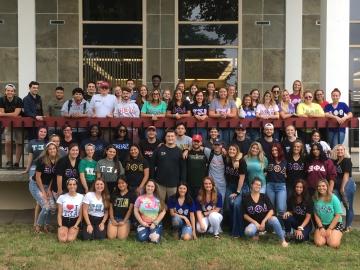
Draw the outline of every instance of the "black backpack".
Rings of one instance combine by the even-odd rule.
[[[208,160],[207,165],[209,171],[210,164],[212,160],[213,159],[215,154],[213,150],[211,150]],[[226,158],[225,156],[221,154],[221,155],[223,159],[224,166],[226,166]]]
[[[72,105],[73,100],[71,98],[68,102],[68,114],[70,110],[70,109]],[[86,109],[87,103],[86,101],[84,104],[83,102],[83,114],[87,113],[86,112]]]

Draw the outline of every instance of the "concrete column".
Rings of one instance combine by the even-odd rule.
[[[292,87],[293,81],[298,79],[301,80],[302,76],[302,21],[303,5],[302,0],[286,0],[286,24],[285,57],[285,88],[291,91]]]
[[[349,103],[349,36],[350,4],[350,0],[344,0],[340,1],[336,0],[321,0],[321,17],[320,21],[321,25],[320,52],[320,87],[326,91],[326,99],[331,102],[331,92],[334,88],[338,88],[342,91],[341,100],[344,102]]]
[[[19,85],[18,90],[19,96],[23,98],[28,92],[28,83],[33,80],[36,80],[36,34],[35,11],[35,0],[18,0],[18,81]]]

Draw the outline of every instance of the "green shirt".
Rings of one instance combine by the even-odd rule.
[[[81,160],[79,164],[79,173],[84,173],[86,181],[91,182],[95,181],[96,177],[95,169],[97,164],[98,163],[94,160],[89,160],[86,158],[85,158]]]
[[[61,110],[63,105],[65,101],[65,99],[61,100],[58,100],[54,99],[49,101],[47,107],[49,116],[57,117],[61,116]]]
[[[323,225],[327,225],[331,224],[332,221],[336,214],[342,214],[342,210],[340,201],[339,200],[336,195],[332,195],[331,201],[330,202],[326,202],[320,199],[320,200],[314,202],[314,211],[316,214],[320,219]],[[342,222],[342,217],[340,216],[339,222]]]
[[[166,113],[167,106],[165,102],[163,101],[159,102],[161,103],[156,106],[153,106],[150,102],[146,101],[145,102],[141,110],[142,113],[158,115],[158,114],[162,114]]]

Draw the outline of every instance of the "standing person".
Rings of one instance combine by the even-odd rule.
[[[38,95],[39,87],[39,83],[35,81],[31,81],[29,84],[29,91],[28,95],[23,98],[23,103],[24,107],[23,114],[26,117],[31,117],[39,121],[43,121],[44,119],[44,115],[43,111],[42,100],[40,96]],[[36,129],[34,128],[29,128],[28,131],[28,139],[30,140],[36,138]]]
[[[186,172],[187,172],[186,176],[189,192],[192,198],[196,198],[199,190],[202,184],[202,181],[208,172],[207,161],[208,161],[203,148],[201,147],[202,143],[202,138],[200,134],[196,134],[192,136],[192,145],[191,150],[185,151],[187,155],[186,160]]]
[[[319,179],[326,179],[330,183],[328,191],[332,193],[335,181],[337,175],[336,173],[336,169],[332,161],[328,158],[323,150],[322,146],[318,143],[314,143],[311,147],[310,153],[308,157],[308,160],[306,164],[307,182],[310,194],[313,195],[317,187],[317,183]]]
[[[162,79],[160,75],[156,74],[152,76],[152,83],[153,89],[157,89],[161,91],[161,83]]]
[[[292,90],[293,90],[292,94],[290,94],[291,103],[295,106],[295,110],[297,109],[297,105],[302,101],[304,95],[306,95],[303,92],[303,85],[301,81],[299,80],[295,80],[293,83]]]
[[[134,192],[138,195],[140,195],[144,188],[145,184],[149,178],[149,165],[146,159],[142,155],[140,151],[140,147],[134,143],[130,148],[129,155],[124,162],[125,174],[130,191]]]
[[[235,85],[229,85],[228,87],[228,91],[229,99],[231,99],[235,102],[237,109],[240,109],[242,102],[241,98],[237,96],[238,93]]]
[[[253,180],[256,178],[260,179],[262,183],[261,186],[261,193],[265,193],[266,191],[266,180],[265,175],[264,173],[268,165],[268,160],[265,155],[263,150],[261,144],[257,142],[253,142],[250,146],[249,151],[245,157],[244,158],[246,162],[247,166],[247,172],[246,176],[247,180],[247,191],[249,191],[250,186]]]
[[[325,95],[324,90],[318,89],[316,91],[315,89],[314,96],[314,102],[319,104],[324,110],[325,108],[325,107],[330,103],[325,100]]]
[[[183,181],[185,178],[185,166],[184,161],[182,157],[182,151],[177,147],[176,142],[176,138],[175,131],[168,129],[165,134],[165,144],[158,147],[155,151],[153,155],[154,167],[155,173],[150,175],[155,175],[156,184],[158,183],[160,200],[165,201],[167,198],[176,193],[176,188],[179,182]]]
[[[166,104],[167,107],[168,105],[171,101],[172,99],[171,94],[171,90],[169,89],[165,89],[163,92],[162,97],[162,99]]]
[[[339,101],[341,94],[340,89],[336,88],[331,92],[331,96],[333,103],[326,105],[325,110],[325,115],[326,117],[335,119],[340,125],[344,123],[347,120],[353,117],[353,115],[349,108],[347,104]],[[332,149],[335,145],[344,143],[346,128],[330,128],[328,134],[328,140]]]
[[[70,145],[68,151],[68,155],[60,159],[56,165],[56,176],[57,174],[56,183],[58,184],[53,186],[53,191],[59,195],[68,192],[66,184],[67,180],[71,178],[79,179],[79,169],[78,171],[80,161],[79,156],[79,145],[75,143]],[[83,194],[84,194],[84,188],[79,182],[77,192]]]
[[[149,101],[146,101],[143,105],[143,106],[141,110],[141,117],[151,118],[153,121],[157,121],[160,118],[165,117],[167,106],[165,102],[161,100],[160,95],[160,91],[156,89],[154,90],[153,90],[150,96]],[[156,131],[157,133],[157,138],[162,141],[164,133],[163,129],[159,128],[158,127]]]
[[[127,238],[129,234],[130,230],[130,219],[133,212],[134,204],[136,199],[135,194],[128,190],[128,184],[125,178],[120,178],[117,180],[117,184],[116,188],[110,197],[109,218],[107,229],[107,236],[109,239],[113,239],[117,238],[123,240]]]
[[[295,238],[299,242],[305,241],[309,241],[310,234],[312,230],[312,224],[311,217],[313,213],[313,204],[308,193],[306,183],[303,179],[298,179],[294,184],[293,189],[291,192],[292,195],[289,198],[287,202],[287,210],[284,214],[283,217],[285,228],[286,235]],[[291,235],[291,232],[292,228],[295,234]]]
[[[119,103],[120,103],[122,99],[122,89],[120,85],[116,85],[113,90],[113,92],[116,98],[118,104]]]
[[[138,92],[136,88],[135,81],[132,79],[128,79],[126,82],[126,87],[130,89],[131,95],[131,99],[134,103],[135,102],[138,95]]]
[[[292,125],[288,125],[285,129],[285,133],[286,135],[284,139],[282,140],[281,144],[286,155],[289,154],[291,147],[291,146],[297,139],[296,134],[296,130],[294,126]]]
[[[226,188],[225,169],[226,157],[224,156],[223,147],[223,143],[218,139],[217,138],[214,142],[212,149],[206,148],[205,147],[204,152],[207,158],[208,162],[208,174],[215,182],[215,183],[217,190],[221,195],[221,197],[224,203]]]
[[[215,127],[213,127],[209,129],[209,139],[203,143],[204,147],[206,147],[212,149],[214,143],[218,138],[219,140],[219,129]]]
[[[106,233],[105,224],[108,218],[108,210],[110,206],[109,193],[107,189],[105,181],[101,178],[95,179],[95,181],[89,192],[85,196],[83,200],[83,215],[84,221],[82,230],[83,236],[83,240],[102,240],[106,238]]]
[[[171,101],[168,105],[166,113],[166,116],[171,118],[180,119],[184,117],[188,117],[191,116],[190,107],[190,103],[186,100],[185,99],[183,92],[178,89],[174,91],[174,93],[173,97]]]
[[[225,198],[226,206],[230,211],[231,236],[236,237],[243,236],[243,232],[244,228],[243,219],[241,211],[242,191],[243,190],[246,171],[247,166],[242,154],[236,144],[231,144],[228,149],[228,152],[226,158],[225,170],[226,186],[226,194]]]
[[[55,89],[55,97],[48,102],[47,105],[47,111],[49,116],[52,117],[57,117],[61,116],[61,110],[63,105],[65,101],[64,96],[64,88],[61,86],[57,86]]]
[[[287,175],[286,171],[287,167],[287,163],[281,146],[278,142],[272,145],[271,153],[271,157],[269,161],[267,169],[266,180],[267,185],[266,188],[266,193],[270,200],[273,206],[275,206],[276,210],[275,212],[279,220],[282,221],[282,218],[287,209],[286,203],[287,199],[286,180]]]
[[[258,105],[256,109],[256,116],[257,118],[266,120],[271,119],[279,119],[279,109],[277,104],[276,104],[270,91],[266,91],[263,96],[262,102],[264,103]],[[274,133],[274,137],[275,139],[279,140],[279,131],[277,128]]]
[[[306,170],[305,172],[306,159],[304,145],[301,140],[298,139],[292,143],[289,153],[286,158],[287,162],[287,167],[286,171],[287,173],[287,191],[293,192],[292,191],[294,188],[295,183],[300,179],[306,179]]]
[[[118,101],[114,111],[114,117],[117,118],[125,118],[123,117],[138,118],[140,115],[140,111],[138,105],[130,100],[131,94],[131,89],[127,87],[123,87],[122,90],[122,96],[121,94],[122,99],[119,103]]]
[[[84,188],[85,195],[88,192],[90,188],[93,184],[96,178],[96,174],[95,171],[97,163],[93,158],[95,151],[95,145],[89,143],[84,146],[86,155],[83,159],[80,160],[79,165],[79,174],[80,182]]]
[[[202,122],[208,119],[208,113],[209,107],[207,103],[205,101],[204,92],[203,94],[202,90],[198,90],[194,95],[194,101],[191,105],[191,112],[194,117],[198,122]],[[192,134],[201,134],[202,137],[205,141],[207,138],[207,133],[206,128],[202,128],[195,126],[192,130]]]
[[[175,89],[176,90],[180,90],[183,94],[185,90],[185,83],[183,81],[179,81],[176,86]]]
[[[95,95],[97,91],[95,82],[91,82],[93,81],[89,82],[88,81],[86,92],[84,95],[84,99],[88,102],[90,102],[93,96]]]
[[[229,99],[227,90],[224,88],[220,88],[218,94],[217,98],[213,99],[209,107],[209,117],[211,118],[222,119],[229,119],[236,118],[237,116],[237,110],[236,105],[234,101]],[[225,141],[227,143],[229,143],[231,139],[234,131],[228,128],[222,128],[220,134],[221,139]]]
[[[314,143],[320,143],[322,147],[324,152],[325,152],[327,156],[330,156],[331,152],[331,148],[327,142],[322,140],[321,139],[321,134],[319,130],[315,129],[313,129],[311,133],[311,140],[309,144],[308,142],[305,146],[308,154],[310,153],[311,145]]]
[[[66,124],[65,124],[62,129],[63,134],[63,138],[61,139],[59,148],[65,152],[68,153],[68,149],[70,144],[76,143],[76,140],[73,138],[72,133],[72,129],[70,125]]]
[[[282,91],[282,96],[281,100],[278,105],[279,105],[279,112],[281,119],[287,119],[291,117],[296,116],[296,112],[294,104],[291,103],[290,95],[288,91],[286,89]]]
[[[208,232],[213,234],[216,239],[220,238],[221,227],[221,223],[223,219],[221,212],[223,206],[223,202],[222,195],[217,191],[213,177],[208,176],[203,179],[203,182],[196,201],[196,211],[197,221],[196,228],[199,233],[204,233]]]
[[[162,229],[163,228],[162,221],[166,213],[166,207],[159,194],[159,189],[157,184],[153,180],[149,179],[145,185],[145,190],[144,194],[139,196],[136,200],[134,206],[134,215],[139,224],[137,228],[137,239],[141,242],[149,241],[153,243],[159,243],[161,239]]]
[[[139,94],[136,100],[136,104],[138,105],[140,112],[141,110],[143,105],[149,98],[149,91],[146,85],[143,85],[140,87]]]
[[[246,137],[247,133],[245,126],[244,128],[242,124],[239,125],[239,126],[235,128],[235,133],[232,141],[231,144],[236,144],[239,148],[240,152],[245,155],[246,154],[247,154],[252,141]]]
[[[186,135],[186,129],[184,124],[182,123],[178,123],[176,126],[175,132],[176,134],[176,145],[183,151],[190,148],[192,143],[192,138]]]
[[[288,243],[286,242],[284,233],[281,227],[281,225],[278,219],[274,214],[274,209],[272,204],[270,200],[266,194],[261,193],[262,183],[263,182],[257,177],[253,179],[251,186],[251,193],[247,194],[243,199],[242,206],[242,210],[244,214],[244,218],[247,223],[245,230],[245,236],[251,237],[255,240],[258,240],[258,232],[264,232],[269,227],[276,233],[280,240],[282,247],[288,247]]]
[[[102,133],[99,126],[96,124],[92,124],[94,125],[90,125],[88,133],[88,138],[83,140],[81,144],[81,148],[82,156],[85,156],[85,145],[87,144],[91,144],[95,146],[95,152],[93,157],[95,161],[96,161],[100,160],[103,156],[104,155],[104,151],[108,143],[101,138],[102,137]]]
[[[206,101],[207,103],[211,103],[215,97],[215,93],[216,89],[215,84],[214,82],[208,82],[206,88]]]
[[[116,185],[116,182],[119,177],[123,176],[125,172],[123,167],[121,163],[118,158],[117,153],[116,147],[110,144],[105,149],[105,158],[99,160],[97,163],[95,171],[97,176],[97,178],[101,178],[105,181],[107,188],[110,192],[111,193],[113,192]]]
[[[344,228],[343,226],[341,214],[342,214],[341,204],[337,196],[331,193],[329,183],[327,180],[319,178],[316,191],[314,195],[314,214],[315,224],[317,228],[314,234],[314,239],[315,245],[320,246],[328,245],[330,247],[335,248],[339,248],[340,246]]]
[[[115,135],[115,139],[112,143],[112,145],[116,148],[118,157],[122,164],[124,163],[129,154],[129,150],[132,143],[128,136],[128,128],[121,124],[116,130],[117,132]]]
[[[61,139],[59,135],[57,134],[53,134],[49,136],[49,142],[53,142],[58,148],[59,152],[60,159],[61,158],[67,155],[67,152],[66,152],[59,148],[60,147],[60,143]]]
[[[117,101],[115,96],[109,93],[109,83],[103,81],[100,85],[99,94],[95,94],[92,98],[90,102],[89,109],[89,113],[92,117],[107,118],[112,118],[114,114],[114,110],[117,104]]]
[[[186,95],[186,100],[191,104],[193,104],[195,100],[195,94],[198,90],[198,88],[196,84],[192,84],[190,87],[190,90],[187,96]]]
[[[313,98],[313,94],[310,90],[306,90],[304,93],[304,102],[299,103],[297,107],[297,115],[300,117],[306,117],[315,118],[324,117],[325,115],[323,110],[319,104],[315,103],[312,102]],[[310,135],[312,131],[312,129],[306,128],[307,129],[303,129],[299,130],[300,135],[299,136],[305,143],[309,143],[310,139]]]
[[[71,242],[76,240],[79,231],[79,227],[82,220],[82,207],[83,195],[76,192],[78,180],[74,178],[67,179],[66,185],[68,190],[68,193],[59,196],[57,200],[58,210],[57,218],[58,228],[58,238],[59,242]]]
[[[240,110],[239,116],[242,118],[249,119],[255,119],[256,117],[256,107],[253,106],[252,98],[251,95],[247,94],[246,93],[243,97],[242,102],[242,106]],[[247,137],[252,141],[258,140],[260,137],[260,133],[258,128],[248,128],[247,131]]]
[[[19,168],[19,165],[22,153],[22,133],[21,128],[13,128],[9,127],[5,127],[4,133],[5,135],[5,151],[7,160],[6,164],[6,168],[10,169],[11,168]],[[23,103],[21,98],[17,97],[15,93],[16,89],[13,84],[7,84],[5,87],[5,93],[3,97],[0,97],[0,117],[20,117],[23,107]],[[12,162],[13,159],[11,155],[12,139],[14,140],[16,145],[15,152],[16,155],[15,159],[15,163]],[[13,132],[13,138],[11,138],[11,132]]]
[[[356,190],[356,185],[352,177],[352,163],[350,155],[344,145],[339,144],[335,146],[332,153],[332,157],[334,164],[336,168],[337,174],[334,187],[334,194],[338,196],[343,203],[346,210],[346,219],[345,230],[346,232],[350,231],[354,215],[353,203]]]
[[[282,92],[281,94],[280,86],[278,85],[273,85],[271,89],[271,92],[273,99],[277,105],[279,105],[281,100],[281,97],[280,99]]]
[[[36,223],[34,227],[35,232],[38,233],[43,229],[45,233],[49,231],[49,216],[50,210],[54,210],[56,209],[51,209],[55,204],[51,190],[51,186],[55,184],[55,175],[54,171],[55,165],[59,158],[58,149],[54,143],[48,143],[39,158],[36,162],[36,173],[29,182],[29,189],[31,194],[41,208],[41,210],[37,218]]]
[[[280,142],[275,138],[274,137],[274,128],[273,124],[269,123],[266,123],[264,126],[263,133],[263,137],[262,137],[257,141],[260,143],[265,154],[268,159],[271,157],[271,149],[273,144]]]
[[[156,127],[154,126],[148,126],[146,130],[146,137],[145,139],[140,141],[139,145],[143,156],[148,162],[150,170],[150,174],[153,170],[153,159],[152,159],[154,151],[156,150],[158,146],[161,142],[158,138],[157,140]]]
[[[196,233],[195,222],[195,205],[194,201],[190,195],[188,187],[185,182],[178,183],[176,194],[169,197],[167,205],[170,212],[171,217],[172,221],[172,226],[177,232],[177,236],[181,239],[187,241],[193,239],[197,239]]]
[[[260,93],[258,89],[253,89],[250,91],[250,95],[252,100],[252,105],[255,110],[257,106],[260,102]]]

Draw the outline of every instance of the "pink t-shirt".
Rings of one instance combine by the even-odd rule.
[[[275,115],[276,112],[279,112],[279,109],[277,105],[272,105],[268,107],[267,107],[263,104],[258,104],[258,106],[256,108],[256,113],[258,113],[262,116],[270,116]]]
[[[150,197],[149,197],[145,195],[140,195],[137,199],[134,206],[139,209],[139,212],[141,217],[144,222],[151,223],[156,219],[159,214],[160,210],[160,200],[154,196]]]

